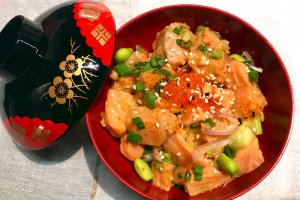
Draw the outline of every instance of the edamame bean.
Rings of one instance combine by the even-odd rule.
[[[230,158],[223,153],[221,153],[217,161],[221,168],[225,171],[231,174],[232,175],[233,175],[238,171],[238,167],[234,160]]]
[[[137,158],[136,160],[135,158],[134,164],[134,168],[137,173],[142,179],[146,181],[150,181],[152,178],[152,174],[151,170],[149,166],[143,159],[139,158]]]
[[[133,52],[133,49],[131,48],[121,48],[116,52],[115,57],[115,59],[116,63],[121,63],[126,62],[129,57],[130,57]]]

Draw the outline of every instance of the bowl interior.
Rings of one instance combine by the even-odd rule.
[[[137,192],[146,197],[154,199],[199,199],[216,199],[233,198],[238,196],[249,190],[259,183],[263,178],[269,174],[280,158],[287,144],[289,136],[292,121],[293,105],[293,99],[291,86],[288,75],[280,58],[273,48],[265,38],[251,26],[242,20],[230,14],[210,7],[191,5],[177,5],[157,9],[141,15],[127,23],[117,31],[115,50],[124,47],[134,47],[138,44],[148,50],[151,50],[153,41],[155,40],[156,33],[172,22],[183,22],[189,25],[194,33],[198,25],[203,25],[208,26],[215,31],[219,31],[223,38],[230,42],[231,53],[240,53],[247,50],[252,55],[256,65],[260,67],[264,70],[260,77],[259,84],[268,102],[268,106],[264,109],[265,117],[265,121],[263,124],[263,135],[259,136],[259,141],[265,160],[261,166],[252,172],[236,179],[228,184],[224,187],[220,187],[211,191],[192,197],[185,193],[176,189],[172,189],[168,192],[160,190],[148,183],[141,180],[135,172],[133,168],[133,164],[120,154],[119,149],[119,141],[111,136],[100,124],[100,114],[103,110],[107,92],[110,84],[108,80],[103,92],[97,98],[86,115],[89,131],[94,144],[98,152],[102,159],[111,171],[125,184]]]

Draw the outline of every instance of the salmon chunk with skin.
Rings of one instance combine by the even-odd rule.
[[[105,103],[105,119],[106,127],[114,137],[120,137],[126,133],[126,127],[125,123],[126,117],[129,111],[138,107],[136,101],[132,95],[126,92],[120,90],[110,89],[108,92],[107,99]]]
[[[162,111],[161,109],[157,109],[151,110],[146,107],[138,107],[129,112],[126,118],[126,126],[129,131],[133,131],[141,135],[141,144],[155,146],[159,146],[165,142],[171,134],[173,134],[179,127],[179,121],[177,117],[169,111],[167,110]],[[136,125],[132,122],[132,118],[136,117],[140,117],[146,127],[142,129],[137,129]]]
[[[176,41],[177,39],[181,39],[186,42],[195,40],[194,39],[194,34],[189,30],[190,28],[186,24],[182,23],[174,22],[176,23],[172,23],[160,32],[157,35],[156,39],[153,44],[153,51],[154,49],[152,56],[155,57],[155,55],[160,55],[168,59],[168,63],[172,66],[173,69],[179,66],[184,64],[187,60],[187,50],[179,46]],[[180,34],[176,34],[173,30],[175,29],[173,28],[180,28],[178,27],[182,27]]]

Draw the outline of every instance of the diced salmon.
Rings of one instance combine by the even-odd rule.
[[[163,30],[157,35],[156,40],[153,44],[153,56],[160,54],[160,55],[164,56],[168,59],[168,63],[174,68],[178,66],[183,65],[187,60],[187,53],[186,49],[183,48],[178,45],[176,41],[177,39],[181,39],[186,42],[195,40],[194,39],[194,34],[188,29],[190,29],[186,24],[182,23],[174,22],[176,23],[172,23]],[[178,28],[182,26],[182,30],[179,35],[173,32],[174,28]]]
[[[144,147],[141,145],[137,144],[133,144],[127,141],[127,134],[121,137],[120,150],[121,154],[125,156],[128,159],[132,161],[133,161],[138,158],[142,157],[144,151]]]
[[[166,151],[171,153],[177,157],[176,162],[183,165],[184,164],[188,164],[192,162],[192,159],[191,154],[194,148],[194,143],[193,141],[194,137],[186,132],[185,130],[181,129],[180,129],[175,132],[175,133],[171,135],[168,139],[163,145],[163,146]]]
[[[121,90],[126,92],[131,93],[133,86],[133,85],[135,82],[134,78],[129,76],[127,77],[122,77],[115,81],[114,82],[112,87],[111,87],[112,89]]]
[[[179,127],[179,121],[177,117],[173,114],[167,110],[162,111],[161,109],[157,109],[151,110],[146,107],[137,107],[128,113],[126,120],[126,125],[128,130],[136,132],[142,136],[141,140],[141,144],[156,146],[159,146],[167,140],[169,136],[175,132]],[[136,125],[132,122],[132,118],[136,117],[140,117],[145,125],[145,129],[137,129]]]
[[[108,92],[107,99],[105,103],[105,121],[106,127],[114,137],[120,137],[125,134],[127,129],[126,130],[125,120],[128,112],[137,107],[138,106],[136,102],[136,101],[132,95],[126,92],[120,90],[110,89]]]
[[[175,166],[173,164],[169,163],[164,163],[166,162],[159,163],[159,169],[155,169],[155,162],[152,162],[151,169],[153,175],[153,179],[152,184],[157,187],[163,190],[168,191],[169,191],[173,184],[173,170]]]
[[[202,176],[202,180],[200,181],[195,181],[193,176],[192,175],[191,180],[184,183],[184,187],[190,196],[195,196],[201,193],[212,190],[213,189],[223,185],[231,181],[232,179],[230,175],[222,172],[212,166],[205,166],[203,169]]]
[[[236,153],[236,157],[234,159],[237,164],[239,168],[239,174],[241,175],[245,173],[248,173],[252,171],[262,164],[264,162],[264,158],[263,157],[262,152],[259,147],[258,139],[256,137],[254,141],[253,141],[252,145],[249,146],[241,149],[238,149]]]
[[[150,71],[147,71],[143,73],[139,76],[139,81],[144,84],[146,88],[150,89],[154,89],[153,88],[160,80],[160,79],[164,78],[164,76],[160,74],[156,74]]]
[[[125,63],[128,66],[133,66],[133,65],[138,63],[141,62],[149,62],[149,56],[148,52],[143,49],[140,46],[140,49],[135,50]]]

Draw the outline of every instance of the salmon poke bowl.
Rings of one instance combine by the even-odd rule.
[[[114,58],[109,76],[103,89],[105,94],[99,94],[86,115],[89,132],[96,149],[105,164],[115,176],[134,191],[149,199],[232,199],[245,193],[262,181],[276,165],[285,150],[289,138],[293,113],[293,95],[290,81],[282,60],[266,38],[245,21],[229,13],[214,8],[197,5],[175,5],[160,8],[147,12],[128,22],[117,31]]]

